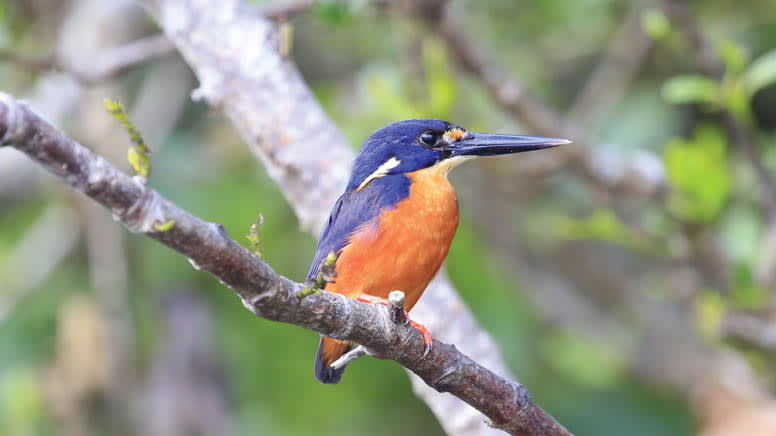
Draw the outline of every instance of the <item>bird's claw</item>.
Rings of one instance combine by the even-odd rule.
[[[405,309],[405,325],[408,323],[423,335],[424,343],[425,347],[423,357],[424,358],[429,354],[432,348],[433,341],[431,336],[427,329],[423,325],[411,320],[408,315]],[[356,299],[359,301],[374,304],[389,306],[389,301],[386,299],[366,294],[360,294]]]
[[[389,304],[387,299],[361,293],[356,299],[358,301],[373,304],[388,306]]]
[[[410,325],[420,332],[423,336],[425,348],[424,353],[422,357],[425,358],[430,352],[432,348],[433,341],[431,336],[427,329],[421,324],[414,322],[416,321],[409,320]]]

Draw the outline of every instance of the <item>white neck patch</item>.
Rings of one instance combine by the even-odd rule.
[[[445,176],[454,168],[464,162],[475,159],[478,156],[470,155],[465,155],[461,156],[457,156],[450,158],[445,159],[434,165],[435,168],[437,168],[443,172]]]
[[[395,157],[392,157],[379,166],[374,172],[364,179],[364,181],[357,187],[356,191],[359,191],[365,187],[368,183],[374,179],[379,178],[384,176],[392,169],[398,166],[402,162]]]

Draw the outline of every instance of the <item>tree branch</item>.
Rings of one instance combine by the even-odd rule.
[[[776,317],[771,316],[769,320],[767,315],[761,317],[751,313],[735,312],[727,315],[723,320],[720,330],[723,337],[736,339],[764,350],[771,351],[776,351]]]
[[[100,55],[89,68],[79,65],[75,65],[54,55],[42,57],[31,57],[13,53],[6,50],[0,51],[0,60],[16,63],[26,69],[36,71],[59,70],[66,72],[83,85],[89,86],[94,85],[119,75],[136,66],[157,58],[162,57],[174,52],[175,48],[171,41],[163,35],[148,36],[110,50]]]
[[[103,158],[70,139],[27,107],[6,94],[0,94],[0,146],[11,146],[23,152],[77,190],[84,193],[111,211],[132,231],[152,238],[188,257],[194,266],[214,275],[238,294],[247,308],[257,315],[266,319],[298,325],[335,338],[354,341],[363,345],[382,358],[395,360],[418,375],[428,384],[441,392],[449,392],[476,408],[490,418],[494,426],[515,435],[571,435],[568,431],[534,403],[525,386],[498,376],[461,353],[453,346],[435,340],[433,349],[427,357],[422,357],[424,349],[422,335],[411,327],[391,322],[388,310],[327,292],[301,299],[295,295],[303,286],[279,275],[266,263],[228,236],[222,226],[204,221],[188,213],[146,186],[141,178],[128,176],[114,167]],[[156,225],[175,220],[170,230],[160,231]]]

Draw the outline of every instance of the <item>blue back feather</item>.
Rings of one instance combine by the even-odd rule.
[[[331,251],[337,253],[347,244],[349,236],[361,225],[378,219],[381,212],[395,207],[397,203],[409,195],[410,179],[401,173],[376,179],[367,184],[361,191],[351,190],[347,191],[339,198],[319,239],[316,254],[307,277],[309,279],[316,276],[321,263]]]

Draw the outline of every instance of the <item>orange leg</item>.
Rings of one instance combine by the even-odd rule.
[[[425,348],[423,356],[424,358],[431,351],[433,340],[428,330],[423,325],[409,319],[406,310],[404,315],[407,315],[407,319],[411,326],[417,330],[423,335]],[[389,303],[387,299],[361,293],[357,298],[357,301],[380,305],[389,306]]]
[[[387,299],[374,296],[367,294],[362,293],[357,297],[357,301],[365,302],[366,303],[382,305],[386,306],[390,305]]]
[[[425,348],[424,352],[423,357],[427,356],[431,350],[433,341],[431,336],[428,330],[421,324],[417,323],[413,321],[408,318],[410,325],[420,332],[423,335]]]

